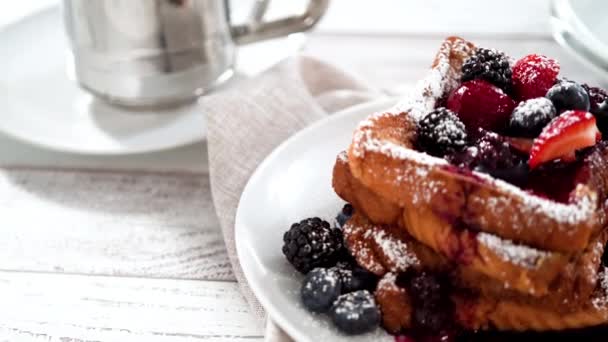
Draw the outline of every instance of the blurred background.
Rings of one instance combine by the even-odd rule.
[[[333,0],[326,15],[312,33],[304,51],[353,71],[374,84],[384,87],[392,87],[415,80],[422,74],[439,42],[447,35],[461,35],[482,45],[504,49],[515,57],[531,51],[536,51],[564,59],[562,65],[566,73],[576,73],[584,70],[572,65],[573,58],[565,54],[553,41],[550,23],[550,0],[524,0],[502,1],[469,0],[453,1],[438,0],[416,1],[384,0],[366,1]],[[0,16],[0,27],[40,9],[60,2],[56,0],[22,0],[5,4]],[[302,0],[272,1],[267,18],[279,17],[305,7],[306,1]],[[231,13],[235,22],[243,22],[247,16],[254,0],[231,0]],[[383,63],[374,63],[373,56],[382,56]],[[326,48],[327,43],[332,45],[339,44],[342,49]],[[400,71],[395,68],[396,64],[403,66]],[[349,54],[348,59],[342,54]]]

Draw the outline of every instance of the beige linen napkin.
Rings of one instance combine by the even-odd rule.
[[[236,210],[243,188],[258,164],[278,145],[293,134],[307,125],[331,113],[349,106],[376,98],[380,95],[366,87],[352,77],[333,67],[309,57],[297,57],[285,61],[254,79],[247,80],[230,90],[212,95],[203,99],[202,105],[208,119],[208,139],[209,163],[212,195],[233,269],[243,294],[251,306],[255,315],[262,320],[266,317],[264,311],[246,283],[236,253],[234,235],[234,222]],[[280,335],[280,331],[270,324],[267,328],[267,333]]]

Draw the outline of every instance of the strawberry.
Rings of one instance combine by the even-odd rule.
[[[595,118],[591,113],[584,111],[575,111],[571,110],[563,113],[548,124],[534,141],[530,154],[528,163],[531,170],[537,167],[541,164],[551,160],[560,159],[563,161],[574,161],[576,158],[575,153],[577,150],[595,145],[601,138],[601,134],[597,127]]]
[[[505,137],[506,142],[514,149],[522,153],[529,154],[532,148],[533,144],[533,139],[524,138],[516,137]]]
[[[547,92],[556,82],[560,69],[559,63],[555,60],[542,55],[532,54],[517,61],[513,67],[512,72],[512,76],[513,88],[516,98],[521,101],[545,96]]]
[[[515,106],[514,102],[504,91],[488,82],[480,79],[464,82],[449,95],[447,102],[447,108],[456,113],[466,127],[469,132],[476,132],[478,128],[493,131],[500,131],[505,129],[508,124],[511,113]]]

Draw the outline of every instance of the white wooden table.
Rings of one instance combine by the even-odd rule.
[[[223,244],[212,206],[207,205],[209,196],[205,145],[201,143],[166,152],[132,157],[93,158],[44,151],[0,136],[0,232],[0,341],[71,341],[137,341],[243,340],[262,339],[263,332],[238,291]],[[596,79],[555,44],[548,35],[546,1],[500,1],[491,9],[486,0],[472,0],[457,2],[425,1],[423,6],[397,0],[366,2],[335,0],[326,19],[312,36],[304,52],[347,69],[376,86],[391,89],[413,82],[425,72],[443,36],[452,33],[462,33],[482,46],[501,48],[516,57],[531,52],[540,52],[560,59],[564,73],[571,78],[594,83]],[[14,16],[41,3],[23,1],[12,12]],[[526,17],[505,3],[531,7]],[[480,18],[474,21],[457,15],[465,12]],[[6,9],[0,23],[7,22],[11,12]],[[501,15],[492,18],[490,10]]]

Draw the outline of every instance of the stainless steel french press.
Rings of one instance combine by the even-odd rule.
[[[251,19],[247,24],[235,25],[230,22],[229,0],[64,0],[64,18],[74,60],[75,74],[81,86],[97,96],[116,104],[131,106],[148,106],[169,105],[194,99],[226,78],[232,73],[237,45],[273,38],[307,30],[319,20],[326,10],[329,0],[309,0],[306,11],[302,14],[272,21],[264,21],[262,18],[270,0],[256,0]]]

